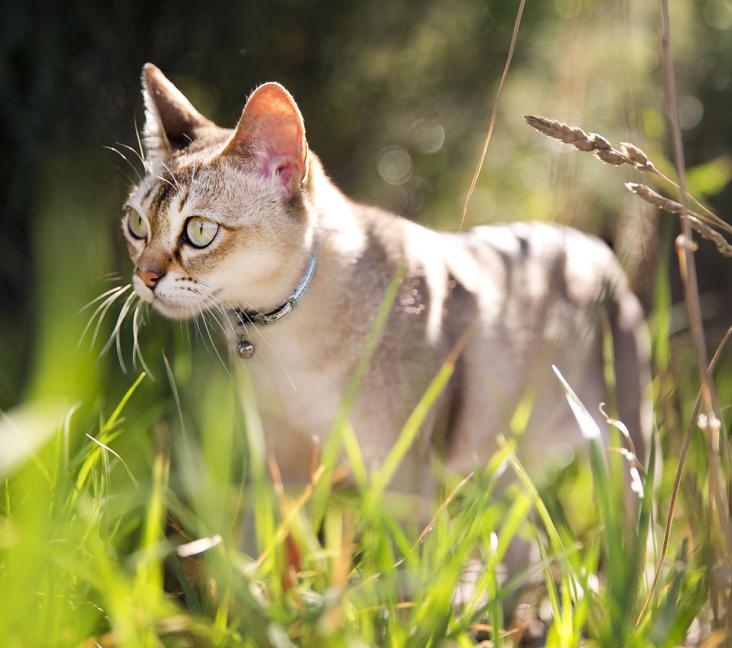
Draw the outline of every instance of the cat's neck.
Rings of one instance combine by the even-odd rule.
[[[273,348],[292,362],[300,355],[306,362],[331,356],[337,346],[349,345],[355,349],[360,349],[389,283],[404,260],[404,226],[412,226],[402,219],[377,209],[363,206],[349,199],[326,175],[318,158],[312,155],[304,199],[312,224],[312,236],[301,249],[293,251],[291,263],[267,300],[255,305],[260,310],[275,306],[286,299],[306,271],[312,254],[317,257],[317,265],[306,291],[301,296],[296,307],[284,318],[269,325],[248,326],[244,332],[256,347],[256,353],[269,353]],[[323,330],[331,330],[330,336],[323,336]]]

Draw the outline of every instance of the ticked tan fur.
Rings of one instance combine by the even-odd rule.
[[[486,463],[526,393],[534,406],[519,451],[528,464],[543,470],[585,444],[550,367],[556,364],[590,409],[608,398],[603,371],[602,348],[603,321],[612,332],[619,411],[640,450],[649,424],[643,394],[649,381],[648,344],[641,308],[613,254],[600,240],[565,227],[540,222],[479,227],[463,233],[439,233],[389,213],[352,202],[334,186],[305,142],[303,122],[295,103],[281,86],[266,83],[251,96],[236,130],[220,129],[200,115],[154,66],[146,66],[143,76],[147,114],[146,135],[151,173],[131,192],[127,205],[144,217],[150,231],[146,240],[135,240],[124,226],[132,259],[139,270],[152,268],[162,277],[152,290],[136,275],[133,280],[139,295],[168,317],[191,317],[212,306],[271,308],[287,297],[305,271],[311,253],[317,253],[317,270],[300,303],[288,317],[264,328],[250,327],[248,334],[257,349],[249,364],[265,426],[266,439],[287,482],[307,481],[313,438],[326,439],[389,283],[401,268],[405,273],[398,296],[349,417],[368,466],[384,459],[414,406],[460,337],[469,335],[450,382],[430,414],[392,486],[397,489],[429,495],[434,487],[430,459],[437,450],[450,469],[463,472]],[[204,216],[220,225],[212,245],[196,250],[181,235],[190,216]]]

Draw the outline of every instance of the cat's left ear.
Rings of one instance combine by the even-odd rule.
[[[254,158],[255,163],[266,176],[277,178],[284,199],[290,199],[298,192],[307,173],[307,145],[303,118],[292,96],[281,84],[270,82],[258,87],[249,98],[233,135],[223,148],[221,155],[228,156],[237,156],[247,159]]]
[[[199,113],[174,84],[154,64],[146,63],[142,70],[142,82],[145,111],[144,139],[148,154],[154,159],[166,158],[176,151],[186,148],[196,137],[196,130],[213,126],[212,122]]]

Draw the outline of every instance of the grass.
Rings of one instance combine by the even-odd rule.
[[[534,595],[534,618],[541,607],[546,646],[680,646],[693,622],[707,638],[706,646],[721,645],[724,627],[714,628],[710,580],[716,569],[715,533],[706,532],[708,463],[701,434],[693,435],[666,559],[652,588],[680,442],[674,427],[690,413],[695,394],[686,358],[677,377],[671,374],[667,335],[669,303],[665,274],[660,271],[653,320],[657,366],[656,436],[642,481],[645,495],[631,524],[626,523],[619,480],[626,463],[599,443],[599,430],[588,427],[586,410],[565,382],[565,391],[589,444],[589,460],[579,458],[540,488],[531,481],[514,452],[526,414],[517,411],[513,433],[489,462],[458,483],[445,482],[428,527],[404,513],[418,508],[418,502],[387,492],[389,481],[434,401],[448,381],[457,350],[439,372],[405,426],[384,466],[370,473],[363,465],[355,435],[348,422],[349,401],[314,467],[311,483],[300,492],[284,492],[265,456],[261,425],[242,362],[236,382],[218,365],[199,372],[202,361],[174,328],[174,355],[157,363],[155,383],[142,372],[114,397],[102,393],[65,411],[35,400],[8,415],[2,424],[3,446],[15,445],[19,458],[11,464],[0,463],[0,632],[7,646],[106,646],[473,645],[477,636],[490,637],[495,646],[515,646],[537,618],[521,621],[506,615],[510,605]],[[499,565],[517,538],[536,542],[541,556],[536,564],[501,578]],[[486,565],[472,594],[457,608],[452,599],[468,559],[477,557]],[[394,296],[397,277],[383,304],[361,366],[367,363]],[[338,475],[342,449],[357,486],[347,491],[331,485]],[[719,394],[728,396],[732,390],[728,366],[716,377]],[[659,438],[666,462],[657,481],[653,456]],[[506,470],[515,473],[512,487],[498,491],[496,482]],[[20,446],[10,420],[38,444]],[[674,403],[663,402],[669,383],[674,389]],[[358,371],[347,396],[352,399],[358,389]]]

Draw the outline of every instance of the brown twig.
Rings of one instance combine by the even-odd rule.
[[[694,241],[688,216],[688,197],[686,186],[685,161],[680,129],[675,76],[671,51],[668,0],[661,0],[662,16],[662,53],[664,80],[664,88],[666,95],[669,120],[671,124],[675,163],[679,181],[682,209],[681,216],[683,237],[687,241]],[[714,411],[714,401],[713,388],[706,372],[707,354],[703,331],[701,313],[698,296],[698,285],[695,261],[692,250],[687,246],[680,246],[678,251],[685,291],[689,320],[700,376],[704,406],[711,415]]]
[[[693,251],[688,245],[678,245],[677,250],[685,294],[685,298],[701,386],[703,410],[708,420],[721,420],[715,387],[707,370],[707,353],[702,322],[696,267]],[[673,60],[671,55],[670,22],[668,0],[661,0],[662,18],[662,56],[664,76],[664,85],[673,139],[675,159],[680,188],[680,195],[683,212],[681,216],[684,241],[693,242],[690,219],[688,215],[688,198],[686,188],[684,153],[680,125]],[[719,426],[710,427],[707,438],[710,463],[709,472],[709,489],[711,496],[709,500],[710,522],[716,517],[721,528],[722,541],[720,545],[722,562],[729,563],[732,545],[728,504],[720,454],[720,443],[725,443],[719,433]],[[713,578],[710,582],[712,607],[715,626],[719,626],[720,620],[715,601],[720,594],[724,597],[724,588],[720,593]],[[727,607],[732,603],[732,598],[726,597]],[[725,623],[732,624],[732,618],[728,615]],[[711,541],[711,527],[707,532]]]
[[[689,245],[677,245],[677,251],[683,283],[691,333],[700,380],[703,410],[708,420],[720,421],[718,401],[714,385],[707,368],[707,352],[703,329],[694,252]],[[680,188],[680,201],[683,207],[681,217],[684,242],[693,242],[691,221],[688,215],[688,197],[686,186],[684,151],[679,120],[679,114],[674,67],[671,50],[670,17],[668,0],[661,0],[662,32],[662,55],[664,87],[673,142],[675,164]],[[720,438],[719,431],[715,426],[707,436],[710,461],[709,478],[709,508],[710,522],[716,517],[720,525],[723,538],[721,545],[722,560],[728,563],[730,551],[730,530],[729,513],[722,473],[719,446]],[[721,593],[712,578],[710,582],[711,604],[715,627],[719,627],[720,621],[718,608],[716,602],[720,593],[724,596],[724,588]],[[707,529],[707,541],[711,542],[712,528]],[[726,623],[732,622],[729,616]]]
[[[481,172],[485,161],[488,149],[492,136],[497,116],[497,112],[505,83],[511,63],[517,39],[525,4],[525,0],[520,0],[513,29],[512,37],[502,75],[500,81],[482,150],[480,158],[475,170],[471,183],[463,208],[460,226],[460,230],[462,230],[467,216],[470,202],[475,190]]]

